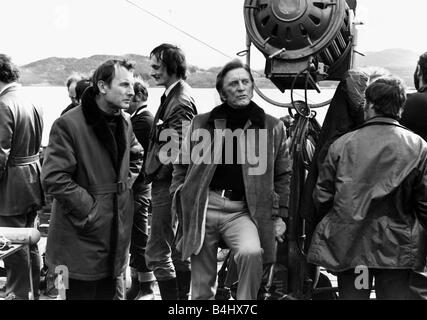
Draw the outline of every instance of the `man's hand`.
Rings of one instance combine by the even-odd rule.
[[[274,225],[274,229],[276,240],[281,243],[284,241],[284,237],[286,230],[286,224],[281,217],[274,217],[273,219]]]

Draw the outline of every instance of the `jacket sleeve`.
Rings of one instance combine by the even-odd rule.
[[[289,199],[290,193],[291,165],[289,150],[286,141],[287,139],[284,124],[280,121],[280,127],[278,136],[279,142],[279,147],[277,155],[275,160],[274,167],[274,188],[275,192],[279,195],[279,215],[283,218],[287,218],[288,216]]]
[[[333,151],[333,144],[329,149],[325,159],[323,163],[319,168],[319,173],[316,186],[313,192],[313,200],[317,210],[318,214],[323,217],[330,209],[332,207],[335,193],[335,186],[336,164],[334,160]]]
[[[4,103],[0,102],[0,180],[1,180],[6,170],[7,163],[11,149],[13,134],[13,118],[11,110]]]
[[[171,137],[175,140],[173,144],[180,148],[180,144],[183,140],[184,136],[190,126],[191,122],[195,115],[193,108],[185,104],[181,104],[174,109],[169,118],[167,122],[168,128],[172,130],[178,134]]]
[[[189,165],[189,161],[191,158],[191,137],[193,130],[193,126],[189,126],[184,132],[184,139],[183,143],[181,147],[181,151],[179,156],[176,160],[173,166],[172,179],[170,190],[170,195],[174,195],[177,189],[184,183],[186,175]]]
[[[95,200],[85,189],[80,186],[73,180],[73,176],[76,169],[77,163],[74,151],[74,145],[72,131],[68,126],[66,121],[59,117],[54,123],[51,129],[49,142],[44,159],[42,169],[42,184],[45,192],[51,195],[56,199],[66,212],[70,213],[77,217],[82,219],[88,216],[92,208],[95,204]]]
[[[131,129],[130,142],[130,161],[129,168],[130,182],[132,186],[138,177],[141,171],[141,170],[143,163],[143,158],[145,150],[143,150],[142,146],[141,146],[132,130]]]
[[[180,102],[172,111],[165,123],[162,131],[160,135],[160,143],[164,144],[159,153],[159,160],[164,164],[158,174],[158,178],[170,176],[173,169],[173,162],[174,164],[181,151],[181,145],[183,141],[183,135],[188,129],[195,114],[194,110],[189,103]]]
[[[427,155],[425,155],[422,162],[422,167],[420,171],[420,175],[417,184],[415,188],[415,193],[414,197],[416,201],[415,211],[418,219],[423,227],[427,230]]]

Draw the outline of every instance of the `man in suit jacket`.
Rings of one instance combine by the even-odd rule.
[[[158,86],[164,86],[166,90],[162,97],[160,106],[155,116],[153,128],[151,132],[145,168],[145,173],[149,182],[152,182],[152,220],[151,231],[146,250],[146,257],[149,268],[153,270],[158,282],[161,295],[163,300],[188,299],[191,278],[189,261],[181,262],[173,244],[175,225],[171,212],[171,197],[169,191],[172,179],[173,166],[171,161],[162,163],[160,152],[166,141],[161,141],[161,134],[163,130],[172,130],[176,131],[175,145],[177,150],[179,141],[181,141],[183,132],[197,112],[194,100],[191,95],[189,85],[185,82],[186,76],[186,59],[181,49],[170,44],[163,44],[153,49],[150,55],[151,75]]]
[[[41,170],[39,157],[43,128],[42,112],[40,107],[35,105],[26,98],[17,81],[19,77],[19,71],[7,56],[0,54],[0,227],[33,227],[37,212],[45,202],[40,182],[40,174]],[[21,250],[4,260],[7,273],[6,293],[10,298],[27,299],[30,289],[26,250]],[[36,244],[30,247],[32,260],[33,286],[37,290],[40,276],[40,261]]]
[[[132,231],[130,251],[130,263],[132,283],[130,288],[126,295],[126,299],[131,300],[154,300],[154,293],[153,289],[155,277],[152,271],[148,269],[145,259],[145,254],[148,237],[148,216],[151,200],[151,184],[145,183],[143,170],[133,185],[134,207],[134,217]],[[136,79],[134,85],[134,95],[131,101],[129,109],[126,110],[131,116],[132,126],[137,139],[142,146],[145,153],[148,148],[150,133],[154,120],[153,116],[146,108],[147,106],[148,92],[146,85],[143,81]]]

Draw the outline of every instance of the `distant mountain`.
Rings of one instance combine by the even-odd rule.
[[[86,58],[79,59],[73,58],[59,58],[53,57],[37,61],[20,67],[21,71],[21,83],[25,85],[40,86],[63,86],[67,77],[74,73],[79,73],[85,75],[90,76],[99,65],[109,59],[118,58],[126,58],[136,63],[136,72],[146,81],[152,86],[156,86],[155,85],[150,75],[150,66],[148,57],[134,54],[128,54],[123,56],[105,55],[96,55]],[[188,81],[191,86],[195,88],[211,88],[215,87],[216,76],[220,67],[211,68],[207,70],[194,66],[188,66]],[[272,86],[268,80],[261,78],[259,82],[261,87]]]
[[[357,65],[361,67],[366,66],[377,66],[382,67],[390,71],[391,73],[396,75],[403,79],[408,87],[413,87],[413,76],[417,62],[419,58],[419,54],[410,50],[404,49],[389,49],[378,52],[366,52],[364,57],[359,55],[356,57]]]
[[[21,67],[21,82],[25,85],[48,86],[63,86],[66,78],[74,72],[82,73],[89,76],[101,63],[109,59],[116,58],[127,58],[136,62],[137,71],[151,86],[155,86],[150,76],[149,57],[133,54],[128,54],[123,56],[105,55],[95,55],[90,57],[78,59],[76,58],[59,58],[53,57],[30,63]],[[419,54],[406,49],[390,49],[379,52],[367,52],[364,56],[357,56],[357,66],[380,66],[399,76],[405,81],[408,86],[413,86],[413,74]],[[216,76],[221,67],[214,67],[206,70],[195,66],[189,66],[188,81],[192,87],[199,88],[211,88],[215,87]],[[263,88],[274,87],[268,79],[261,77],[257,77],[256,74],[263,74],[262,70],[254,74],[258,86]]]

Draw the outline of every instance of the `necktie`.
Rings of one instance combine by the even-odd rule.
[[[163,104],[166,99],[166,95],[164,93],[161,97],[161,105],[163,105]]]

